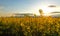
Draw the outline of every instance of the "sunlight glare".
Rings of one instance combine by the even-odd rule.
[[[47,13],[53,12],[53,9],[49,7],[47,6],[49,5],[43,5],[36,8],[38,9],[42,9],[44,14],[43,15],[45,16],[50,14]]]

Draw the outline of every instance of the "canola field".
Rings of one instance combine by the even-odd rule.
[[[0,17],[0,36],[60,36],[60,18],[56,18],[48,17],[38,17],[34,18],[30,17],[19,18],[9,17],[11,18],[4,17]]]

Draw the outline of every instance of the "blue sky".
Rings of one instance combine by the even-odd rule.
[[[46,7],[51,4],[53,4],[59,7],[56,9],[59,9],[60,5],[60,0],[0,0],[0,16],[4,16],[7,15],[11,13],[16,13],[14,12],[18,13],[22,12],[26,12],[31,13],[29,12],[34,13],[35,13],[39,14],[38,10],[39,10],[41,6],[46,6]]]

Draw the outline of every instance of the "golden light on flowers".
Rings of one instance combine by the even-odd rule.
[[[52,17],[40,17],[38,18],[37,16],[36,18],[32,18],[32,17],[24,17],[24,18],[12,18],[12,17],[11,18],[0,18],[0,28],[1,28],[1,30],[4,30],[0,32],[5,33],[6,32],[8,33],[9,32],[9,33],[12,33],[13,32],[13,34],[12,35],[16,34],[17,35],[19,33],[23,32],[24,35],[26,36],[30,35],[30,36],[33,34],[33,35],[38,35],[34,33],[36,33],[39,32],[42,33],[43,36],[45,34],[45,35],[47,34],[50,35],[50,30],[53,33],[54,31],[56,33],[59,34],[59,32],[60,31],[59,28],[60,28],[60,23],[59,22],[60,22],[60,18],[52,18]],[[42,33],[42,31],[45,31]],[[21,22],[19,23],[19,22]],[[38,31],[36,32],[36,31]],[[6,30],[6,31],[5,31]],[[8,31],[7,30],[8,30]],[[11,31],[10,31],[11,30]],[[3,32],[4,31],[4,32]],[[19,34],[20,35],[20,34]]]

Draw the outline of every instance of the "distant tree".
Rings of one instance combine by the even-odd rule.
[[[36,17],[36,14],[33,15]]]
[[[43,10],[41,9],[39,9],[39,12],[42,17],[43,15]]]

